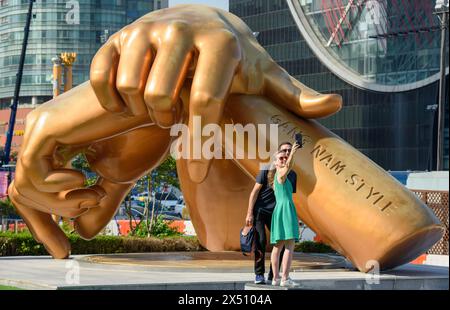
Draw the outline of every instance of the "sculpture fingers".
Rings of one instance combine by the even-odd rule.
[[[83,214],[75,219],[75,228],[82,238],[89,240],[96,236],[109,222],[114,215],[123,200],[136,181],[156,167],[160,165],[167,157],[171,142],[170,131],[156,126],[150,126],[139,128],[124,134],[94,144],[89,148],[93,152],[88,152],[86,156],[92,170],[101,176],[95,185],[105,191],[105,196],[100,202],[98,208],[90,209],[88,213]]]
[[[334,94],[321,94],[307,87],[291,76],[275,62],[271,61],[264,73],[264,94],[268,97],[299,116],[306,118],[321,118],[329,116],[338,112],[342,106],[342,99],[340,95]]]
[[[85,177],[82,173],[69,169],[64,169],[64,162],[71,153],[70,148],[86,145],[147,125],[151,122],[147,115],[140,117],[127,117],[123,115],[109,112],[102,108],[90,84],[84,83],[71,91],[41,106],[29,114],[23,143],[16,169],[15,184],[15,189],[24,206],[45,212],[66,217],[77,217],[91,208],[96,207],[105,194],[94,188],[84,188]],[[59,148],[69,148],[66,155],[56,156]]]
[[[18,194],[14,189],[14,180],[9,187],[9,196],[19,214],[25,222],[36,240],[44,245],[48,252],[55,258],[61,259],[66,258],[70,255],[70,244],[65,234],[53,220],[50,214],[36,210],[26,206],[20,202],[20,198]]]
[[[37,110],[33,110],[27,117],[24,139],[17,164],[16,176],[19,178],[23,177],[31,180],[36,188],[44,192],[56,192],[84,186],[84,177],[82,173],[67,169],[53,169],[53,157],[56,147],[54,138],[52,139],[51,133],[48,129],[49,125],[48,117],[45,113],[41,113]],[[25,170],[27,175],[23,175]]]
[[[126,111],[126,107],[116,87],[117,70],[120,58],[119,49],[119,38],[117,34],[116,36],[111,37],[109,41],[101,47],[92,60],[90,71],[90,82],[99,101],[103,108],[111,112],[122,112]]]
[[[94,189],[84,188],[84,178],[83,173],[69,169],[53,169],[51,156],[41,154],[33,145],[27,144],[23,144],[24,151],[19,158],[16,169],[15,182],[14,190],[17,191],[17,199],[23,200],[22,204],[29,206],[41,211],[63,216],[70,217],[78,216],[89,208],[95,207],[103,196],[102,192]],[[31,131],[27,134],[33,134]]]
[[[84,189],[84,177],[81,172],[68,169],[53,169],[53,162],[52,155],[56,149],[46,148],[53,143],[48,143],[49,140],[39,138],[41,128],[35,126],[26,130],[24,142],[16,168],[15,185],[12,189],[17,201],[23,205],[44,212],[70,217],[77,216],[84,212],[89,208],[95,207],[98,203],[102,196],[101,192],[91,189]]]
[[[175,21],[169,23],[161,35],[161,41],[157,49],[156,56],[147,80],[144,98],[150,113],[156,123],[163,128],[167,128],[178,122],[181,113],[181,107],[179,99],[180,92],[185,80],[192,57],[194,52],[190,29],[184,22]]]
[[[102,193],[95,189],[78,189],[71,191],[66,191],[58,193],[44,193],[39,191],[29,183],[27,184],[16,178],[15,181],[15,186],[8,189],[12,192],[8,192],[9,195],[14,195],[15,199],[13,203],[16,201],[25,207],[32,208],[46,213],[53,214],[65,217],[72,218],[76,217],[86,212],[91,208],[97,207],[102,195]]]
[[[146,84],[147,78],[149,74],[153,57],[153,53],[149,39],[149,34],[144,27],[130,27],[123,31],[121,37],[121,46],[120,59],[118,67],[117,78],[115,84],[122,98],[132,115],[142,115],[148,113],[146,105],[144,101],[144,91]],[[114,85],[104,85],[103,87],[113,88]]]
[[[246,217],[248,198],[254,185],[254,178],[251,177],[232,160],[220,159],[215,159],[211,164],[210,172],[202,183],[196,183],[192,181],[188,172],[187,160],[180,158],[177,162],[177,170],[184,199],[189,210],[189,214],[197,236],[201,245],[211,251],[227,251],[240,249],[239,232],[243,225]],[[221,190],[210,190],[219,188]]]
[[[117,184],[101,178],[96,184],[106,192],[105,198],[101,200],[98,207],[92,209],[74,219],[74,227],[78,234],[84,239],[89,240],[93,239],[96,235],[102,231],[111,220],[117,211],[118,208],[125,197],[134,185],[133,183],[123,184]]]
[[[61,163],[57,164],[55,158],[56,149],[73,146],[88,145],[100,140],[123,133],[151,122],[147,115],[140,117],[128,117],[115,113],[110,113],[103,109],[88,82],[75,88],[71,92],[61,96],[41,106],[30,114],[30,124],[25,131],[24,141],[19,157],[16,174],[17,181],[17,186],[20,191],[31,184],[33,188],[43,193],[55,193],[84,187],[85,178],[82,173],[74,170],[61,168]],[[60,156],[64,161],[64,156]]]
[[[19,154],[17,174],[19,179],[26,170],[26,174],[22,177],[29,179],[37,190],[44,192],[57,192],[76,188],[83,187],[85,180],[83,173],[68,169],[54,169],[54,164],[53,155],[56,149],[56,142],[47,128],[51,126],[46,113],[40,113],[39,110],[34,110],[27,119],[27,124],[24,137],[24,140],[20,154]]]
[[[194,146],[195,142],[203,147],[206,138],[202,133],[204,128],[209,124],[217,124],[221,121],[226,100],[235,74],[241,59],[241,50],[238,42],[234,34],[229,31],[223,30],[218,30],[215,35],[208,38],[203,42],[200,42],[200,52],[190,95],[189,106],[189,143],[192,151],[200,148]],[[211,164],[211,158],[206,158],[202,151],[200,154],[192,154],[188,160],[188,169],[191,180],[197,183],[201,183],[206,177]]]
[[[121,135],[116,136],[107,140],[101,141],[90,146],[89,150],[86,154],[86,157],[92,170],[104,179],[117,184],[132,184],[143,176],[150,170],[160,165],[167,157],[172,140],[169,129],[164,129],[154,125],[136,129]]]

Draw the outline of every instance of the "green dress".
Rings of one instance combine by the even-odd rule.
[[[273,212],[271,226],[271,234],[270,238],[271,244],[275,244],[281,240],[286,240],[295,239],[295,241],[299,241],[299,230],[298,219],[292,197],[293,193],[293,188],[291,183],[287,177],[283,185],[278,182],[277,172],[274,177],[274,191],[276,199],[276,205]]]

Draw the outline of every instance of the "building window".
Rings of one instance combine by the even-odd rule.
[[[8,16],[4,16],[0,18],[0,24],[4,24],[8,23]]]
[[[8,5],[8,0],[0,0],[0,7],[3,7]]]
[[[9,39],[11,34],[12,33],[4,33],[0,35],[0,41],[5,41]]]

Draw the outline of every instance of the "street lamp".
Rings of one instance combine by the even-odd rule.
[[[441,31],[441,39],[440,62],[440,74],[439,95],[438,118],[438,124],[437,147],[437,171],[443,170],[443,158],[444,134],[445,100],[445,89],[446,67],[446,63],[445,59],[446,55],[445,43],[446,39],[446,32],[449,10],[449,0],[437,0],[435,7],[435,13],[439,19],[440,23]]]

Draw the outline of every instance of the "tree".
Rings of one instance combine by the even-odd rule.
[[[174,158],[170,156],[169,156],[167,160],[160,165],[156,170],[155,168],[155,176],[153,181],[155,185],[155,188],[158,188],[165,184],[174,186],[178,188],[179,188],[179,181],[176,168],[176,162]]]
[[[10,158],[9,163],[10,164],[15,164],[17,162],[18,152],[16,151],[11,151],[9,158]],[[0,146],[0,161],[3,165],[4,158],[5,156],[5,151],[3,146]]]
[[[10,197],[8,197],[4,199],[0,199],[0,217],[13,218],[18,218],[19,216],[15,210],[15,209],[12,203],[9,198]]]
[[[71,162],[73,168],[84,172],[92,172],[92,170],[91,170],[88,162],[84,154],[81,153],[74,157]]]
[[[150,195],[163,186],[170,185],[179,188],[179,181],[176,168],[176,162],[173,157],[169,156],[161,165],[149,173],[145,175],[136,182],[134,189],[140,192],[147,192],[149,196],[144,202],[144,215],[141,221],[138,222],[134,216],[132,210],[130,193],[124,199],[125,212],[129,219],[131,232],[129,233],[134,236],[138,230],[142,235],[142,231],[144,231],[149,235],[154,231],[157,221],[157,217],[155,215],[155,209],[156,203],[155,199],[151,199]],[[82,171],[85,175],[89,176],[85,185],[88,186],[95,184],[97,177],[92,171],[84,154],[78,154],[71,162],[73,168],[77,170]]]
[[[158,167],[138,180],[135,187],[137,191],[141,192],[149,190],[148,192],[150,193],[156,189],[158,189],[165,185],[170,185],[179,188],[179,181],[176,168],[176,161],[171,156]],[[148,189],[152,186],[151,190]]]
[[[91,186],[95,184],[97,180],[97,175],[91,170],[88,162],[84,154],[81,153],[74,157],[71,162],[72,167],[77,170],[81,171],[86,175],[86,179],[85,186]]]
[[[149,237],[155,230],[154,226],[158,222],[158,218],[155,214],[156,201],[155,197],[149,197],[155,192],[164,185],[170,185],[179,188],[179,181],[176,169],[176,162],[173,157],[169,156],[167,160],[165,161],[158,167],[151,172],[142,177],[136,184],[135,188],[140,192],[148,192],[148,197],[144,201],[144,217],[135,227],[130,233],[134,236],[138,230],[142,235],[142,231],[146,232]],[[130,222],[132,221],[130,217]]]

